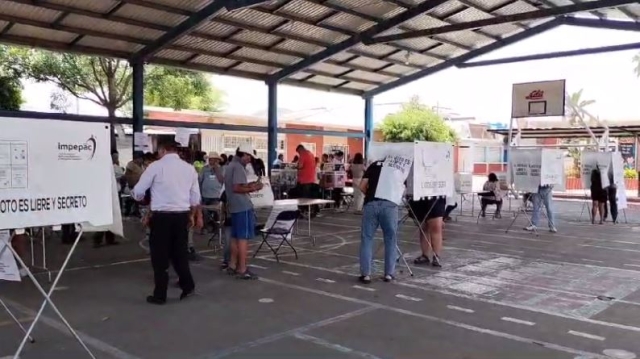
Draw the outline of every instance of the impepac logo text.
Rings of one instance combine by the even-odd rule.
[[[92,160],[95,156],[97,144],[96,139],[92,136],[84,142],[68,143],[58,142],[57,146],[58,156],[58,160],[62,160],[67,161],[72,160],[76,161],[81,160]]]

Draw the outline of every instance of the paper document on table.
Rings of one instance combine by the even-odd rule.
[[[11,238],[9,230],[2,230],[0,233],[0,280],[13,281],[21,281],[18,266],[12,252],[9,250],[8,246],[11,245]]]

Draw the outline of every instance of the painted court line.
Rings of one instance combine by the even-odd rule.
[[[277,341],[281,339],[318,328],[333,324],[371,312],[378,308],[372,307],[366,307],[361,309],[313,323],[297,328],[268,336],[257,340],[241,344],[237,346],[202,356],[201,359],[219,359],[250,349],[265,344]],[[271,282],[260,277],[259,281]]]
[[[335,283],[335,281],[330,279],[322,278],[317,278],[316,281],[327,283]]]
[[[640,268],[640,264],[624,264],[624,266],[632,267],[636,267]]]
[[[449,309],[458,311],[468,313],[474,313],[475,311],[471,309],[455,306],[451,305],[447,305],[448,310]]]
[[[605,263],[604,261],[598,260],[594,260],[585,258],[581,258],[582,261],[590,262],[595,263]]]
[[[313,343],[327,348],[335,350],[339,352],[365,359],[382,359],[374,355],[368,353],[362,352],[337,344],[332,343],[320,338],[315,337],[300,333],[297,333],[293,335],[295,338]]]
[[[250,267],[266,270],[267,269],[269,268],[263,266],[252,264],[247,265]]]
[[[285,274],[291,275],[294,276],[299,276],[300,274],[295,272],[283,270],[282,273]]]
[[[640,327],[598,320],[567,315],[554,311],[550,311],[538,308],[493,300],[451,291],[414,285],[409,283],[395,281],[393,284],[435,293],[462,298],[474,301],[506,307],[525,310],[531,312],[543,314],[577,321],[587,323],[640,333]],[[343,271],[315,266],[296,262],[284,261],[279,262],[286,264],[303,268],[311,269],[349,276],[350,274]],[[634,273],[638,271],[628,270],[618,268],[606,267],[584,264],[577,264],[565,262],[557,262],[567,265],[585,266],[587,267],[613,269]],[[276,262],[276,259],[266,258],[260,258],[267,261]],[[523,258],[515,256],[511,256],[507,254],[500,254],[508,257]],[[475,250],[458,248],[459,249],[475,252]]]
[[[605,337],[594,335],[587,333],[570,330],[569,332],[568,330],[568,334],[594,340],[603,341],[606,339]]]
[[[514,323],[531,326],[535,325],[536,323],[534,322],[522,320],[516,318],[506,317],[502,317],[501,320]]]
[[[281,282],[261,277],[260,281],[287,288],[299,290],[349,302],[362,304],[385,310],[431,321],[456,327],[482,334],[490,335],[518,342],[537,346],[541,346],[553,350],[578,355],[588,356],[591,359],[612,359],[609,357],[598,353],[594,353],[564,346],[557,344],[511,334],[490,329],[483,328],[463,323],[419,313],[382,304],[345,296],[320,290]]]
[[[353,285],[353,288],[362,290],[367,291],[373,292],[377,290],[374,288],[369,287],[365,287],[358,285]]]
[[[422,299],[405,295],[401,294],[396,294],[395,297],[406,300],[417,302],[422,301]]]

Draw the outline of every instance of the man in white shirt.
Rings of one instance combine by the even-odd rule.
[[[139,181],[132,191],[132,197],[138,201],[143,200],[148,189],[151,196],[150,240],[149,244],[152,264],[154,272],[155,288],[153,294],[147,297],[147,303],[162,305],[166,302],[168,282],[168,269],[171,262],[179,278],[179,284],[182,290],[181,300],[194,293],[195,285],[190,271],[188,257],[188,232],[191,227],[202,228],[203,220],[200,205],[201,198],[197,173],[193,166],[180,159],[176,152],[178,145],[174,140],[160,145],[158,152],[160,159],[149,166],[142,175]]]

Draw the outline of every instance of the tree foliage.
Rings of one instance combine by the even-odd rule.
[[[22,76],[22,68],[19,61],[23,56],[25,52],[20,49],[0,45],[0,110],[19,111],[22,103],[22,86],[20,80]]]
[[[593,116],[589,115],[587,111],[587,107],[595,103],[595,100],[585,100],[583,97],[583,88],[578,91],[570,94],[567,93],[565,96],[565,113],[567,118],[568,116],[569,121],[572,126],[580,126],[583,122],[586,124],[592,124],[597,121]],[[583,121],[588,117],[587,121]]]
[[[152,66],[149,70],[145,77],[145,103],[152,106],[167,107],[175,110],[188,109],[193,109],[205,111],[221,111],[223,104],[223,92],[212,86],[207,75],[202,73],[179,69],[166,67]]]
[[[437,142],[454,142],[457,136],[454,130],[446,124],[443,118],[429,107],[421,104],[417,97],[413,97],[410,102],[403,105],[400,111],[386,116],[382,122],[380,127],[385,142],[411,142],[417,140]]]

